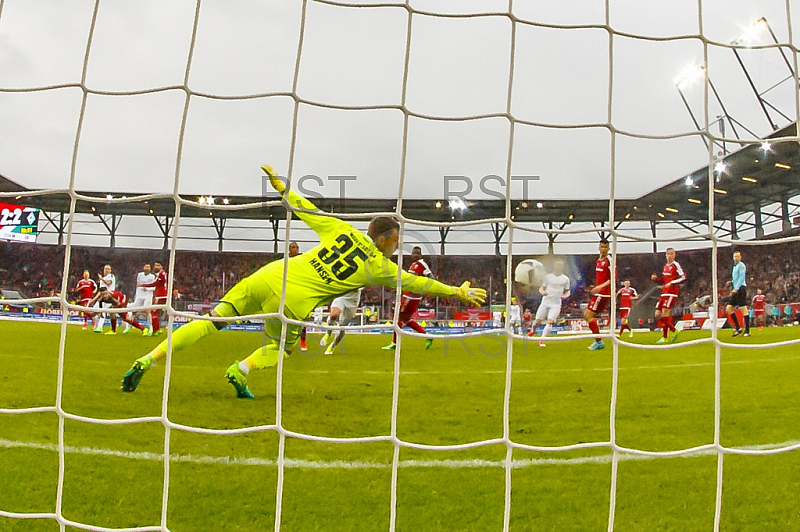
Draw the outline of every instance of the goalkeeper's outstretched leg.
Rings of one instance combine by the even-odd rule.
[[[280,298],[274,293],[267,283],[253,281],[252,275],[234,286],[211,312],[211,317],[233,318],[244,315],[278,313]],[[225,376],[236,390],[238,398],[254,398],[247,386],[247,379],[250,369],[261,369],[274,366],[277,362],[282,320],[273,318],[265,321],[266,343],[243,361],[230,366]],[[173,353],[192,345],[204,337],[225,327],[229,323],[222,321],[194,320],[174,331],[172,338]],[[148,354],[136,360],[122,380],[121,390],[125,392],[132,392],[136,390],[145,372],[167,355],[167,342],[165,339]],[[299,326],[288,325],[286,349],[287,355],[299,338]],[[292,320],[297,318],[286,308],[283,313]]]
[[[241,362],[236,361],[227,369],[225,376],[230,384],[234,386],[238,398],[255,398],[247,386],[247,377],[251,370],[267,369],[277,365],[280,354],[280,338],[282,331],[282,323],[280,319],[266,319],[265,326],[265,340],[264,344]],[[300,338],[301,327],[293,324],[288,324],[284,352],[284,358],[288,357]],[[275,301],[275,310],[277,310],[279,301]],[[288,317],[296,319],[293,315]]]
[[[228,324],[224,322],[214,322],[207,320],[194,320],[175,331],[172,336],[173,351],[188,347],[209,334]],[[125,392],[132,392],[136,390],[144,373],[152,367],[156,361],[166,356],[167,352],[167,340],[164,340],[148,354],[136,360],[122,379],[121,389]],[[219,306],[210,313],[214,317],[223,317],[217,311]]]

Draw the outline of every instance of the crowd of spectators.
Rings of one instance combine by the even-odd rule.
[[[174,287],[183,300],[209,303],[217,300],[234,284],[270,261],[282,258],[281,254],[184,251],[178,251],[175,268],[168,268],[169,253],[163,250],[81,247],[73,247],[70,254],[68,286],[74,288],[84,269],[89,269],[92,279],[96,279],[106,263],[112,265],[122,291],[133,295],[136,275],[144,263],[161,262],[174,276]],[[15,289],[30,297],[48,296],[60,292],[65,252],[64,247],[0,242],[0,287]],[[797,302],[800,296],[800,242],[736,247],[742,252],[747,269],[748,287],[753,294],[760,287],[771,304]],[[448,284],[459,284],[466,280],[488,290],[492,304],[502,304],[505,300],[506,256],[449,255],[425,257],[435,277]],[[677,259],[686,273],[687,280],[681,291],[679,306],[687,307],[698,298],[712,294],[711,249],[678,251]],[[657,285],[650,280],[651,273],[659,273],[665,261],[663,253],[621,254],[617,259],[617,280],[629,279],[640,294],[657,290]],[[566,312],[579,313],[580,304],[587,302],[594,279],[594,255],[564,256],[568,275],[572,280],[572,295],[565,303]],[[396,298],[394,290],[372,286],[363,292],[362,301],[390,313]],[[718,248],[718,285],[720,298],[728,295],[733,247]],[[458,303],[448,300],[439,300],[438,307],[445,310]],[[437,302],[427,297],[421,306],[434,306]],[[405,256],[405,266],[409,267],[409,258]],[[525,257],[515,258],[513,265]]]

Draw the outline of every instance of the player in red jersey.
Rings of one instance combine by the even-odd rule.
[[[398,320],[398,327],[402,328],[405,324],[418,333],[425,334],[427,331],[413,319],[422,298],[419,294],[412,293],[405,291],[402,295],[401,305]],[[412,263],[408,271],[419,276],[432,277],[432,272],[423,258],[421,249],[418,245],[412,249],[411,258]],[[398,333],[394,332],[392,342],[381,349],[386,350],[395,350]],[[426,341],[426,349],[430,349],[433,340],[429,338]]]
[[[652,280],[662,284],[662,291],[655,310],[656,326],[662,328],[663,336],[657,343],[661,343],[674,342],[680,332],[675,330],[673,319],[670,315],[671,310],[674,306],[677,300],[679,294],[680,286],[686,279],[685,273],[679,263],[675,261],[676,253],[675,249],[670,247],[665,250],[666,263],[662,269],[661,277],[656,274],[651,275]],[[672,337],[668,340],[669,331],[673,333]]]
[[[610,301],[611,295],[611,261],[609,255],[610,246],[607,239],[602,238],[599,243],[599,256],[596,261],[595,270],[595,287],[591,289],[592,297],[584,314],[584,318],[588,323],[591,330],[596,336],[594,342],[589,346],[589,350],[599,350],[604,348],[605,345],[600,335],[599,325],[596,319],[597,315],[605,311]]]
[[[759,325],[759,330],[763,329],[765,322],[766,310],[765,306],[766,302],[766,298],[761,289],[758,289],[756,295],[753,296],[752,301],[752,306],[754,317],[754,325]]]
[[[292,241],[289,245],[288,254],[290,258],[297,256],[301,254],[300,250],[299,245],[296,241]],[[304,325],[300,331],[300,351],[308,351],[306,340],[307,329]]]
[[[531,328],[533,317],[529,308],[525,308],[523,313],[522,322],[522,326],[523,334],[529,334],[533,332]]]
[[[156,277],[154,282],[138,285],[141,287],[155,287],[153,298],[153,305],[163,305],[167,303],[168,291],[167,293],[168,281],[168,274],[160,262],[153,262],[153,269]],[[153,335],[162,334],[160,327],[160,311],[155,309],[151,311],[153,327],[152,332]]]
[[[90,302],[90,306],[98,302],[111,304],[111,308],[123,309],[127,307],[127,296],[119,291],[109,291],[101,287],[97,293]],[[136,321],[130,318],[128,313],[119,313],[120,316],[123,321],[130,324],[144,333],[146,329]],[[112,330],[104,334],[112,335],[116,334],[117,318],[115,313],[110,313],[111,326]]]
[[[629,324],[629,314],[632,307],[632,301],[638,299],[638,294],[636,290],[632,288],[629,280],[625,280],[621,289],[616,294],[619,299],[619,315],[621,322],[621,326],[619,332],[620,336],[626,329],[629,331],[629,337],[633,337],[633,331]]]
[[[83,277],[77,284],[75,290],[79,295],[80,306],[89,307],[93,296],[97,288],[96,283],[91,278],[90,271],[86,270],[83,273]],[[81,315],[83,316],[85,321],[83,326],[83,330],[87,330],[89,325],[92,321],[91,317],[93,313],[85,311],[81,311]]]

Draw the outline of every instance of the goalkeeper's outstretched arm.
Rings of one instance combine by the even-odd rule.
[[[298,194],[291,189],[287,190],[285,181],[277,173],[271,166],[266,165],[261,167],[262,171],[269,177],[271,186],[278,192],[279,192],[289,205],[299,210],[293,210],[294,213],[313,230],[321,236],[332,232],[341,230],[343,225],[350,227],[348,223],[331,216],[326,216],[316,213],[321,212],[312,202]]]
[[[388,258],[393,254],[397,246],[397,237],[399,224],[393,218],[387,221],[386,217],[378,217],[370,223],[369,235],[383,254],[379,257],[367,263],[367,283],[373,285],[377,284],[392,288],[397,286],[398,271],[399,267]],[[470,282],[466,281],[459,286],[451,286],[436,280],[431,277],[419,276],[404,270],[399,270],[402,289],[413,293],[458,299],[466,304],[479,307],[485,302],[486,292],[483,288],[471,287]],[[387,228],[375,229],[379,222],[389,223],[392,228]]]

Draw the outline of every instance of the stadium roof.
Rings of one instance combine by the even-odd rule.
[[[707,166],[636,199],[616,200],[615,205],[615,221],[674,222],[685,226],[708,223],[709,175],[714,175],[714,220],[728,221],[737,216],[751,213],[763,206],[778,203],[800,207],[789,200],[800,194],[800,146],[794,141],[770,142],[769,150],[758,144],[746,144],[717,163],[710,174]],[[511,206],[513,219],[518,222],[552,223],[562,227],[573,222],[606,223],[609,219],[609,200],[550,200],[539,203],[534,199],[529,201],[513,200]],[[446,199],[432,199],[407,199],[403,201],[403,215],[413,219],[440,222],[475,220],[505,217],[504,200],[471,200],[465,210],[451,210]],[[174,216],[175,207],[172,196],[149,197],[139,201],[129,201],[139,195],[131,193],[127,202],[120,200],[126,194],[115,194],[113,201],[107,201],[105,192],[87,191],[78,193],[97,200],[77,200],[76,212],[101,215]],[[229,206],[185,204],[181,207],[181,217],[247,219],[286,218],[283,206],[263,206],[265,198],[250,196],[227,196]],[[4,201],[15,201],[53,213],[69,212],[70,196],[63,190],[49,194],[31,195],[32,191],[0,175],[0,192],[17,193]],[[337,213],[394,212],[398,203],[396,199],[318,199],[313,200],[324,211]],[[771,140],[795,136],[796,124],[792,124],[770,135]],[[200,197],[196,195],[180,195],[184,199],[196,203]],[[237,205],[256,204],[247,209],[235,210]]]

